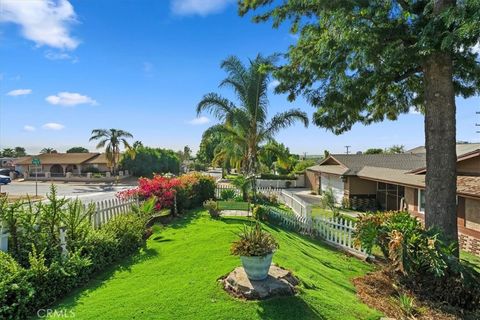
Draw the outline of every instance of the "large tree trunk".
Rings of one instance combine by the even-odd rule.
[[[426,105],[425,116],[425,131],[427,160],[425,222],[427,227],[436,227],[441,230],[450,242],[458,241],[458,234],[456,208],[456,116],[455,96],[453,84],[453,65],[451,57],[448,53],[437,52],[431,55],[424,64],[425,96]]]

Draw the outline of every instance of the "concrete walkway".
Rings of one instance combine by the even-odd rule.
[[[243,216],[247,217],[248,216],[252,216],[252,213],[247,211],[241,210],[222,210],[221,212],[221,216]]]

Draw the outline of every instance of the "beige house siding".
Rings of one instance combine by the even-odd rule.
[[[476,157],[461,161],[457,163],[457,171],[459,174],[463,174],[480,175],[480,157]]]
[[[366,180],[356,177],[349,177],[348,182],[350,195],[355,195],[376,194],[377,188],[377,183],[374,181]]]
[[[306,187],[314,191],[318,192],[319,188],[319,173],[312,171],[306,170],[305,175],[305,177]]]
[[[478,231],[480,231],[480,200],[476,200],[467,198],[465,200],[465,227]]]
[[[418,195],[418,189],[409,187],[405,187],[405,201],[407,208],[408,212],[418,212],[418,199],[417,201]]]

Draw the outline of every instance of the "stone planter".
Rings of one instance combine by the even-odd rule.
[[[255,281],[263,280],[267,278],[270,267],[272,261],[273,253],[263,256],[240,256],[243,267],[248,278]]]

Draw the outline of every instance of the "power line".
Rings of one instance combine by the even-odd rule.
[[[349,148],[352,146],[348,145],[344,147],[346,148],[346,153],[348,156],[349,152]]]

